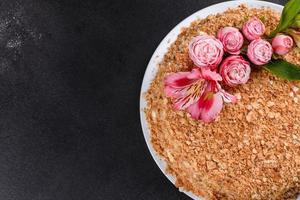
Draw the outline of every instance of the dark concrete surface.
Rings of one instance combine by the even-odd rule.
[[[88,0],[83,1],[67,0],[0,0],[0,200],[149,200],[190,199],[178,191],[163,175],[152,159],[145,144],[140,124],[139,113],[139,93],[143,75],[150,57],[161,40],[174,26],[186,17],[200,9],[221,1],[195,0],[103,0],[96,1]],[[283,5],[284,0],[272,1]]]

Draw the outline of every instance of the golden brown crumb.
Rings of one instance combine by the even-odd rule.
[[[295,199],[295,195],[300,191],[300,99],[299,82],[286,81],[280,80],[261,68],[256,68],[252,70],[251,78],[247,84],[234,88],[225,88],[240,99],[237,104],[226,104],[217,120],[213,123],[207,124],[193,120],[185,111],[173,111],[170,99],[166,98],[163,91],[163,79],[169,72],[185,71],[191,69],[192,65],[187,52],[187,46],[192,37],[198,35],[201,31],[214,35],[223,26],[234,26],[240,28],[247,19],[252,16],[257,16],[262,19],[266,26],[267,34],[276,27],[280,18],[279,14],[267,8],[255,9],[242,5],[237,8],[229,10],[221,14],[209,16],[205,19],[193,22],[190,27],[184,29],[172,45],[159,66],[158,72],[146,95],[148,106],[145,110],[150,127],[153,146],[159,155],[163,157],[167,164],[167,172],[175,176],[177,180],[176,185],[207,199]],[[300,65],[300,50],[296,47],[292,52],[285,56],[285,59],[296,64]]]

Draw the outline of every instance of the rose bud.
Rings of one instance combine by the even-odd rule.
[[[265,32],[265,26],[261,20],[256,17],[253,17],[245,23],[242,30],[245,37],[250,41],[260,38]]]
[[[232,87],[236,86],[240,84],[245,84],[249,79],[251,70],[249,62],[245,60],[242,56],[233,55],[228,57],[222,62],[222,63],[220,67],[220,73],[226,85]]]
[[[203,67],[208,68],[212,70],[216,69],[222,60],[223,54],[224,54],[223,47],[222,43],[219,40],[212,36],[206,35],[201,35],[196,37],[191,41],[191,42],[189,46],[189,56],[196,66],[201,68]]]
[[[292,49],[293,45],[293,40],[290,36],[284,35],[277,35],[272,41],[272,46],[275,53],[279,55],[284,55],[286,54]]]
[[[243,36],[241,33],[237,28],[231,27],[225,27],[221,29],[218,32],[217,36],[218,38],[222,43],[225,51],[231,54],[238,55],[240,52],[240,48],[241,50],[244,40]]]
[[[271,60],[273,52],[273,51],[272,47],[270,43],[264,40],[260,39],[255,39],[257,40],[254,40],[249,44],[247,52],[247,55],[250,61],[256,65],[263,65],[267,63]]]

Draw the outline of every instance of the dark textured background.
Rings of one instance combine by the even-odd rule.
[[[184,1],[176,0],[102,0],[98,1],[86,0],[82,1],[64,0],[0,0],[0,200],[123,200],[189,199],[184,194],[180,193],[162,174],[152,159],[145,144],[139,120],[139,93],[143,75],[150,57],[161,40],[174,26],[187,16],[200,9],[221,1],[195,0]],[[272,1],[283,4],[284,0]]]

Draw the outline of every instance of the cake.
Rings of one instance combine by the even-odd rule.
[[[195,66],[189,55],[189,44],[192,39],[203,32],[210,35],[216,36],[219,29],[225,26],[236,27],[241,30],[244,23],[250,18],[256,16],[265,24],[265,35],[269,35],[278,25],[281,14],[269,8],[251,8],[246,5],[241,5],[237,7],[229,9],[223,13],[196,20],[190,26],[183,29],[174,43],[173,42],[158,67],[158,71],[149,89],[145,95],[147,106],[145,112],[151,135],[151,142],[156,152],[167,164],[166,172],[176,177],[176,186],[208,200],[215,199],[295,199],[300,190],[300,81],[283,80],[259,66],[251,66],[252,71],[248,82],[237,87],[230,87],[222,85],[226,90],[237,98],[237,104],[225,104],[222,111],[213,123],[203,123],[203,121],[193,119],[187,111],[174,109],[172,100],[164,93],[164,79],[168,74],[190,70]],[[291,51],[280,58],[296,65],[300,65],[300,48],[294,47]]]

